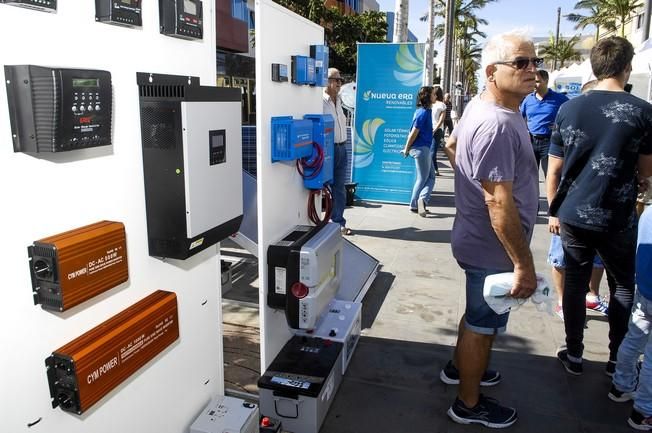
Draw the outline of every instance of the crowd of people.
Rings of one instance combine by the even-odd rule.
[[[456,215],[451,236],[452,252],[466,276],[466,307],[458,329],[458,338],[453,356],[439,375],[446,384],[459,384],[457,397],[447,412],[450,418],[461,424],[479,424],[494,428],[508,427],[517,421],[517,411],[480,392],[481,387],[494,386],[502,380],[499,372],[488,368],[493,339],[506,329],[509,313],[497,314],[486,303],[482,294],[485,277],[496,273],[513,272],[512,298],[528,298],[537,286],[533,256],[529,246],[539,208],[539,168],[545,177],[551,242],[548,258],[559,301],[556,312],[564,323],[566,342],[555,353],[561,365],[569,375],[580,376],[583,372],[584,329],[587,308],[607,316],[609,357],[604,372],[612,378],[612,386],[604,395],[616,402],[635,401],[627,423],[636,430],[652,430],[652,341],[650,337],[652,313],[652,210],[642,211],[652,194],[652,105],[625,91],[635,50],[625,38],[613,37],[600,40],[591,51],[590,62],[596,79],[584,86],[583,94],[571,100],[548,87],[548,76],[530,38],[517,31],[491,37],[482,52],[482,70],[486,83],[484,90],[468,104],[452,132],[447,124],[447,99],[438,87],[422,87],[418,94],[418,107],[402,154],[415,160],[416,175],[409,209],[424,217],[435,182],[436,153],[443,140],[445,128],[451,132],[444,148],[454,170]],[[607,299],[600,299],[599,284],[604,271],[610,292]]]

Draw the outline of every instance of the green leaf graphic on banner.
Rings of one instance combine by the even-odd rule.
[[[373,148],[376,135],[379,127],[385,123],[384,119],[378,118],[370,119],[363,122],[362,131],[356,131],[356,139],[353,150],[354,156],[354,163],[356,167],[361,168],[370,165],[373,160]]]
[[[371,90],[370,90],[363,92],[363,100],[365,101],[369,101],[371,93]]]
[[[401,45],[396,54],[395,59],[398,69],[393,71],[394,76],[402,85],[410,87],[420,84],[422,80],[423,58],[423,52],[412,45]]]

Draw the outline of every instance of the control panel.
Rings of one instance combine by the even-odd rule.
[[[107,145],[111,145],[112,101],[111,72],[99,70],[56,68],[31,65],[13,65],[4,67],[14,152],[56,152]]]
[[[142,27],[142,13],[141,0],[95,0],[96,14],[96,21],[105,23],[131,27]]]
[[[160,33],[170,36],[186,39],[203,39],[203,19],[202,2],[199,0],[159,0]]]
[[[33,9],[41,11],[55,13],[57,10],[57,0],[0,0],[0,3],[27,8]]]

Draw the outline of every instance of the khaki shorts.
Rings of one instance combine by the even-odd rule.
[[[648,187],[647,191],[638,194],[637,199],[638,202],[647,205],[651,205],[652,203],[652,176],[647,178]]]

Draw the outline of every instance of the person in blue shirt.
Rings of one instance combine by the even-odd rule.
[[[637,287],[627,333],[618,351],[616,368],[611,389],[608,396],[611,400],[618,402],[625,402],[634,399],[634,405],[628,422],[631,427],[638,430],[648,431],[652,430],[652,332],[652,276],[652,209],[647,208],[641,216],[639,221],[636,260],[636,281]],[[641,353],[645,353],[640,374],[637,374],[637,364]]]
[[[543,70],[539,70],[536,75],[535,90],[524,99],[520,106],[521,113],[527,122],[536,159],[537,167],[541,166],[545,177],[547,173],[548,161],[548,155],[552,130],[557,112],[562,104],[569,100],[567,97],[548,88],[549,75],[547,71]]]
[[[435,184],[435,172],[430,152],[433,130],[431,106],[436,100],[436,95],[432,86],[423,86],[419,91],[417,97],[417,109],[414,114],[410,132],[405,145],[401,153],[404,157],[410,156],[415,160],[416,176],[410,200],[410,210],[417,213],[422,217],[426,217],[427,213],[426,207]]]

